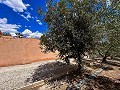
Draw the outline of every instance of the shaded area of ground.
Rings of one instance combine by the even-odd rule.
[[[57,61],[55,62],[53,62],[38,66],[37,70],[36,68],[35,71],[30,78],[27,79],[26,82],[31,82],[31,83],[36,81],[45,80],[46,79],[47,81],[47,78],[53,77],[62,73],[66,73],[70,71],[76,70],[77,69],[77,65],[68,65],[64,63]]]
[[[84,89],[85,90],[120,90],[120,82],[118,81],[116,81],[104,76],[98,76],[96,79],[92,80],[88,83]]]
[[[44,90],[55,90],[53,89],[58,90],[60,89],[60,86],[61,88],[71,86],[75,84],[75,83],[80,81],[80,80],[84,78],[84,74],[87,74],[91,72],[92,71],[86,70],[78,71],[77,68],[79,66],[75,65],[68,65],[64,63],[57,61],[59,62],[46,63],[48,64],[38,66],[37,70],[36,68],[35,71],[30,78],[27,79],[26,82],[30,82],[31,83],[42,80],[47,80],[47,81],[45,86],[42,87],[47,89]],[[48,80],[46,79],[48,78],[59,75],[60,74],[62,73],[67,73],[61,76],[62,77],[51,79],[53,80]],[[66,72],[68,72],[71,71],[73,72],[68,73]],[[41,88],[38,90],[42,90]],[[64,86],[61,87],[61,85],[62,85]]]
[[[120,90],[120,61],[118,60],[107,60],[107,63],[100,63],[98,62],[97,64],[97,61],[93,61],[95,62],[90,66],[91,65],[87,65],[89,66],[96,69],[97,68],[105,67],[104,68],[105,70],[98,75],[98,77],[93,80],[92,80],[89,82],[88,83],[83,90]]]
[[[92,69],[94,72],[94,69],[98,68],[102,68],[100,67],[104,66],[106,67],[102,67],[106,70],[104,71],[100,74],[99,73],[98,77],[92,79],[80,89],[83,90],[120,90],[120,71],[119,62],[114,61],[114,63],[111,59],[111,61],[107,61],[109,62],[105,64],[102,64],[94,62],[93,64],[93,61],[90,67],[94,67]],[[63,89],[63,87],[67,89],[65,90],[80,90],[78,89],[77,89],[73,86],[77,84],[82,80],[90,75],[91,71],[87,70],[83,70],[85,71],[79,72],[73,71],[73,72],[63,76],[59,78],[49,82],[48,87],[46,87],[47,89],[50,90],[61,90],[62,87]],[[51,89],[49,89],[47,88],[50,88],[51,86]],[[71,87],[73,88],[68,88]]]
[[[120,67],[120,61],[114,61],[116,60],[112,61],[110,61],[112,60],[108,61],[105,63],[113,66],[117,66]]]

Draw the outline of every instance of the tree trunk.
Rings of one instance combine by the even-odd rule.
[[[106,58],[107,60],[106,54],[105,57],[103,57],[102,63],[106,63],[107,62]]]
[[[102,63],[106,63],[108,61],[106,60],[109,55],[108,54],[109,50],[112,48],[112,44],[107,50],[104,57],[103,58]]]
[[[65,63],[66,61],[67,65],[70,65],[70,60],[67,58],[69,57],[65,58]]]
[[[78,55],[78,70],[80,71],[82,69],[81,62],[81,57],[82,56]]]

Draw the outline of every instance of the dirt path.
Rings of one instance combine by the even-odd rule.
[[[68,71],[72,71],[77,69],[77,66],[75,65],[68,65],[64,63],[59,60],[55,61],[57,60],[51,60],[47,61],[44,61],[30,64],[22,65],[12,66],[8,67],[4,67],[0,68],[0,90],[15,90],[24,86],[28,85],[28,84],[43,80],[45,80],[49,78],[51,80],[50,78],[57,76],[61,75],[59,74],[67,73]]]
[[[35,63],[23,65],[19,65],[7,67],[1,67],[0,70],[0,90],[12,90],[16,88],[18,88],[25,85],[29,84],[29,82],[26,83],[25,80],[26,82],[27,78],[30,78],[35,71],[35,69],[37,69],[39,65],[43,65],[49,62],[54,62],[54,60],[51,60],[47,61],[43,61]]]
[[[120,78],[120,67],[115,66],[111,66],[113,67],[113,70],[103,71],[102,74],[101,72],[99,76],[103,76],[108,77],[114,80],[119,80]]]

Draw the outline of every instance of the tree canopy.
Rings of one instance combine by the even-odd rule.
[[[113,57],[119,54],[120,50],[120,13],[119,2],[115,0],[115,1],[112,2],[110,6],[106,8],[106,5],[103,5],[102,8],[104,11],[99,17],[98,15],[99,19],[98,17],[97,22],[94,27],[96,31],[95,32],[94,40],[95,42],[95,51],[97,51],[99,55],[103,57],[103,62],[106,62],[106,58],[109,56],[112,56]]]
[[[84,0],[81,2],[77,0],[61,0],[60,2],[56,3],[48,3],[48,10],[45,15],[44,20],[48,25],[48,30],[41,38],[41,44],[44,45],[45,49],[45,51],[58,51],[59,53],[59,57],[64,60],[68,63],[69,63],[69,58],[73,58],[77,60],[78,65],[80,66],[81,62],[81,56],[85,54],[83,53],[90,51],[93,47],[93,40],[92,35],[93,35],[91,27],[92,10],[90,2],[87,2]]]

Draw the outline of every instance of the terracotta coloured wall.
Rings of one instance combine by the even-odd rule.
[[[0,38],[0,66],[6,66],[11,65],[22,64],[34,62],[38,61],[45,60],[57,59],[57,54],[53,53],[50,53],[46,54],[42,52],[40,51],[42,51],[39,47],[39,40],[35,39],[31,39],[19,38],[14,39],[10,37],[3,37],[5,38]]]

